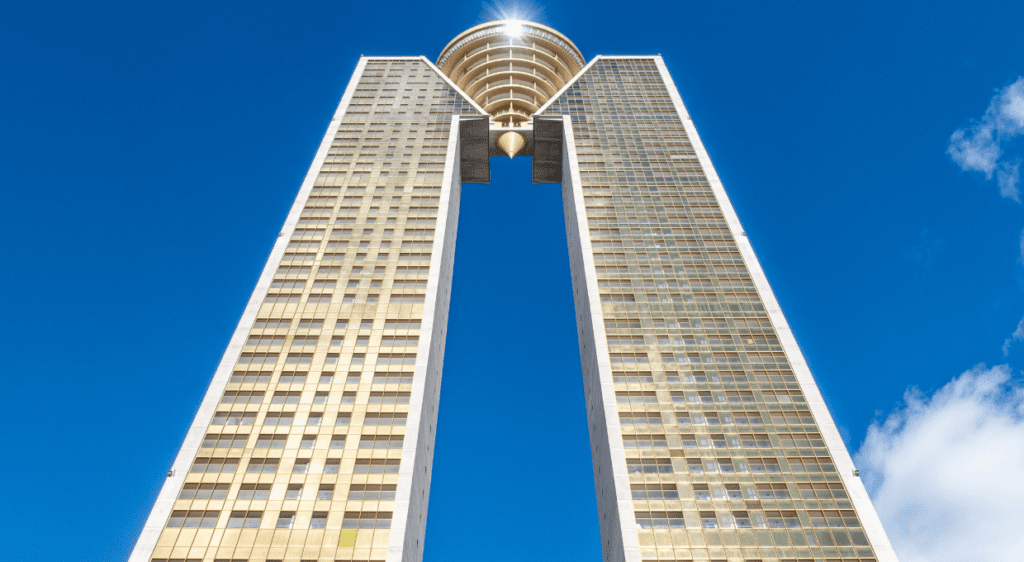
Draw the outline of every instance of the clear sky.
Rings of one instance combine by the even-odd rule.
[[[364,2],[38,2],[0,6],[0,289],[0,350],[4,359],[0,414],[4,449],[0,560],[126,560],[360,55],[436,55],[458,32],[516,7],[463,1],[401,4]],[[875,489],[912,488],[922,466],[894,469],[891,459],[929,440],[929,422],[962,399],[984,412],[1010,407],[994,422],[981,412],[972,427],[1006,429],[988,442],[1023,450],[1021,396],[1009,392],[1024,355],[1024,345],[1003,347],[1024,314],[1021,204],[999,193],[1024,150],[1013,121],[982,120],[992,99],[1024,75],[1023,2],[862,1],[852,2],[556,2],[518,7],[519,14],[561,30],[590,58],[597,55],[662,53],[852,453],[861,448],[871,424],[897,412],[861,455]],[[464,187],[425,561],[599,560],[600,551],[562,212],[556,185],[532,186],[528,160],[492,162],[493,184]],[[997,162],[955,161],[946,152],[956,129],[975,141],[991,130],[1003,154]],[[1016,498],[1019,516],[1024,487],[983,480],[982,494]],[[992,460],[1000,475],[1024,482],[1016,457]],[[1008,367],[967,373],[970,389],[945,385],[978,363]],[[898,528],[897,546],[913,560],[914,536]],[[919,402],[903,402],[908,388],[920,388]],[[939,506],[939,522],[961,525]],[[882,519],[902,513],[897,505],[887,507]],[[956,486],[961,473],[934,486]]]

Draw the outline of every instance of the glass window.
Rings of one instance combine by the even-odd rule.
[[[294,512],[280,512],[279,517],[277,521],[276,528],[283,529],[291,529],[294,522],[295,514]]]
[[[321,484],[318,490],[317,496],[316,500],[332,500],[333,498],[335,486],[332,484]]]
[[[327,518],[327,512],[313,512],[310,522],[310,529],[321,529],[326,528]]]
[[[269,499],[271,484],[242,484],[237,494],[236,499],[249,499],[264,500]]]

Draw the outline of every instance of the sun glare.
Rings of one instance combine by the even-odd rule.
[[[517,21],[513,21],[508,23],[505,27],[505,33],[510,36],[517,37],[521,36],[524,32],[524,27],[522,23]]]

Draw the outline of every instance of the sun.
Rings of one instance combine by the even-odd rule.
[[[504,29],[505,34],[514,37],[519,37],[523,35],[525,29],[522,23],[519,21],[512,20],[506,25]]]
[[[498,21],[523,23],[528,22],[535,22],[541,24],[546,24],[547,20],[544,7],[535,0],[484,0],[480,23]]]

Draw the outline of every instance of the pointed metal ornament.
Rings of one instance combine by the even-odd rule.
[[[512,131],[501,134],[496,141],[497,146],[511,158],[512,158],[525,146],[526,142],[525,137],[519,133]]]

